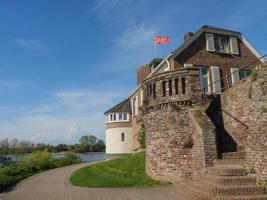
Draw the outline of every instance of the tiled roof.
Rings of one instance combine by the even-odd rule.
[[[131,113],[131,111],[130,98],[128,98],[124,100],[110,109],[108,110],[104,113],[105,115],[109,113],[124,112]]]

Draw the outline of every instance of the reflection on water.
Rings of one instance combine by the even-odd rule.
[[[94,161],[103,160],[107,157],[106,156],[105,152],[91,152],[87,153],[73,153],[76,155],[81,157],[84,163],[85,162],[90,162]],[[24,157],[30,156],[32,154],[10,154],[6,155],[2,155],[8,157],[9,157],[13,160],[11,161],[17,162],[21,161],[23,158]],[[65,156],[65,153],[63,152],[61,153],[52,153],[53,156],[57,159],[61,158]]]

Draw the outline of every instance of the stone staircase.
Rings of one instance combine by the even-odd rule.
[[[253,175],[248,175],[244,166],[245,162],[245,152],[230,152],[228,153],[222,153],[223,158],[215,161],[214,166],[206,168],[206,173],[204,177],[197,181],[189,183],[189,190],[191,194],[193,194],[191,199],[202,200],[267,200],[267,189],[262,186],[256,185],[256,179]]]

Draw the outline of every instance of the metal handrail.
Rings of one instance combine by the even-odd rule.
[[[238,71],[248,67],[249,66],[256,63],[257,62],[263,58],[267,57],[267,54],[264,54],[264,55],[260,57],[245,65],[237,69],[239,69],[239,70],[232,72],[229,74],[228,74],[225,76],[216,81],[211,83],[212,84],[207,85],[208,88],[218,82],[222,82],[220,81],[226,79],[229,77],[233,74],[238,73],[240,72]],[[223,91],[226,88],[228,88],[228,84],[226,87],[222,88],[219,90],[212,92],[213,94],[219,92]],[[205,89],[207,88],[204,88],[204,96],[206,99]]]

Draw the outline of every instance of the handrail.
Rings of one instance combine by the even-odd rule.
[[[240,72],[238,71],[243,69],[253,64],[254,64],[263,58],[267,57],[267,54],[264,55],[258,58],[243,66],[237,69],[240,69],[236,71],[230,73],[216,81],[212,82],[211,84],[207,85],[208,88],[218,82],[222,82],[220,81],[226,79],[229,77],[233,74],[238,73]],[[223,88],[222,88],[219,90],[212,92],[213,93],[221,92],[222,91],[226,88],[228,88],[229,84],[227,84],[227,86]],[[204,88],[204,97],[206,97],[205,90],[207,88]]]

